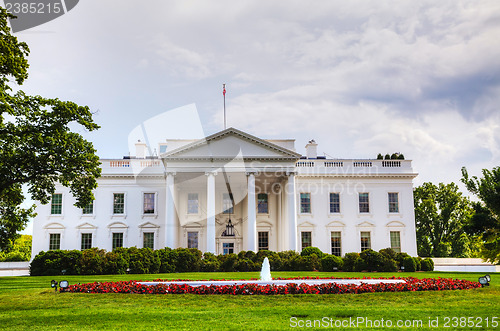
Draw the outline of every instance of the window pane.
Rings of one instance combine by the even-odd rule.
[[[199,204],[198,199],[198,194],[196,193],[189,193],[188,196],[188,213],[191,214],[198,214],[198,208]]]
[[[198,249],[198,232],[188,232],[188,248],[194,248]]]
[[[123,247],[123,233],[113,233],[112,249],[114,250],[116,248]]]
[[[143,233],[143,247],[146,248],[154,249],[154,233]]]
[[[264,214],[268,214],[268,194],[262,193],[260,194],[258,194],[258,213]]]
[[[310,193],[300,193],[300,203],[301,213],[311,213],[311,208]]]
[[[400,233],[399,231],[391,231],[390,234],[391,247],[395,252],[399,253],[401,252],[401,248]]]
[[[361,232],[361,251],[363,251],[367,249],[370,249],[371,247],[370,232]]]
[[[269,250],[269,233],[267,232],[258,232],[258,250]]]
[[[144,208],[143,213],[146,214],[154,214],[155,212],[155,194],[153,193],[144,193]]]
[[[301,232],[301,237],[302,249],[307,248],[305,247],[310,247],[312,244],[312,239],[311,232]]]
[[[62,214],[62,194],[52,194],[51,205],[51,214],[54,215],[58,215]]]
[[[49,250],[59,250],[60,248],[60,234],[50,234],[49,243]]]
[[[337,256],[341,256],[341,232],[331,232],[331,254]]]
[[[362,213],[369,213],[369,193],[359,193],[359,212]]]
[[[229,254],[234,253],[234,243],[223,243],[223,254],[225,255]]]
[[[330,193],[330,213],[340,213],[340,200],[339,193]]]
[[[90,233],[82,233],[81,236],[81,250],[89,249],[92,248],[92,234]]]
[[[116,214],[124,214],[124,194],[122,193],[117,193],[119,194],[114,194],[113,207],[113,213]]]
[[[87,215],[90,214],[90,215],[93,214],[93,207],[94,203],[93,201],[87,205],[82,209],[82,213]]]
[[[233,214],[234,212],[234,207],[232,203],[232,194],[227,193],[223,193],[223,213],[226,214]]]
[[[389,212],[393,213],[397,213],[399,212],[398,193],[388,193],[389,207]]]

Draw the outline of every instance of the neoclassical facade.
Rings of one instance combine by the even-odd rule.
[[[33,257],[42,250],[59,249],[82,249],[97,247],[109,250],[118,247],[149,247],[155,249],[166,247],[191,247],[218,254],[237,253],[242,250],[256,251],[266,249],[275,251],[294,250],[299,251],[308,246],[319,247],[322,251],[340,256],[350,252],[359,252],[367,248],[377,250],[388,247],[417,256],[412,181],[416,176],[409,160],[377,160],[327,159],[316,154],[317,145],[313,140],[306,144],[306,156],[296,153],[293,139],[264,140],[233,128],[229,128],[200,140],[167,140],[157,146],[160,152],[158,156],[148,156],[149,146],[141,142],[136,143],[136,155],[119,159],[101,159],[102,176],[98,181],[94,202],[82,210],[74,206],[75,201],[67,188],[58,185],[50,204],[38,206],[33,228]]]

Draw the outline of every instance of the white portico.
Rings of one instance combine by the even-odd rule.
[[[164,165],[166,177],[166,193],[165,241],[167,247],[188,247],[188,239],[197,240],[199,248],[204,251],[221,254],[225,251],[237,252],[241,250],[258,251],[258,232],[265,232],[268,237],[268,244],[272,250],[297,249],[297,217],[295,211],[295,164],[301,155],[284,147],[231,128],[208,137],[165,152],[160,157]],[[287,235],[278,235],[286,230]],[[259,193],[262,199],[258,205]]]

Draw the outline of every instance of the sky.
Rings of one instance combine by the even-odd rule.
[[[304,154],[307,141],[313,139],[319,144],[318,152],[334,158],[375,158],[377,154],[400,152],[413,161],[414,170],[419,173],[414,185],[426,182],[459,183],[462,167],[466,166],[471,175],[480,175],[481,169],[500,166],[500,1],[313,1],[163,1],[151,0],[143,2],[85,0],[61,17],[37,27],[14,34],[31,49],[29,78],[21,88],[27,93],[73,101],[91,108],[101,129],[90,134],[75,126],[93,144],[102,158],[120,158],[128,153],[128,136],[138,125],[173,109],[195,108],[199,117],[196,122],[207,136],[223,129],[223,107],[222,84],[226,84],[227,127],[234,127],[262,138],[295,138],[297,152]],[[189,138],[193,130],[169,131],[172,126],[165,123],[164,138]]]

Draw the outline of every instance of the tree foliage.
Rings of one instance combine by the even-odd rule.
[[[474,204],[475,213],[466,228],[466,231],[471,234],[480,234],[483,241],[481,251],[482,257],[493,263],[500,264],[500,167],[495,167],[491,170],[485,169],[482,170],[483,177],[478,179],[476,176],[470,178],[468,174],[467,170],[464,166],[462,169],[462,181],[470,192],[477,196],[482,201]]]
[[[445,185],[441,183],[437,186],[431,183],[424,183],[423,185],[414,189],[414,197],[417,243],[418,251],[418,256],[441,257],[470,257],[475,250],[473,238],[464,232],[464,225],[467,224],[474,212],[470,200],[459,192],[457,185],[453,183]]]
[[[32,198],[44,204],[49,202],[50,196],[55,190],[55,184],[59,183],[70,188],[71,193],[77,198],[76,206],[83,207],[93,200],[92,190],[97,186],[96,178],[100,175],[99,161],[92,144],[84,139],[80,134],[71,131],[70,126],[77,124],[89,131],[100,128],[93,120],[91,110],[85,106],[80,106],[70,101],[62,101],[58,99],[26,95],[19,87],[28,77],[28,46],[13,36],[7,23],[7,19],[12,16],[0,7],[0,250],[5,248],[10,240],[16,237],[16,233],[24,228],[30,217],[34,217],[34,206],[27,208],[20,207],[24,200],[23,185],[27,190]]]

